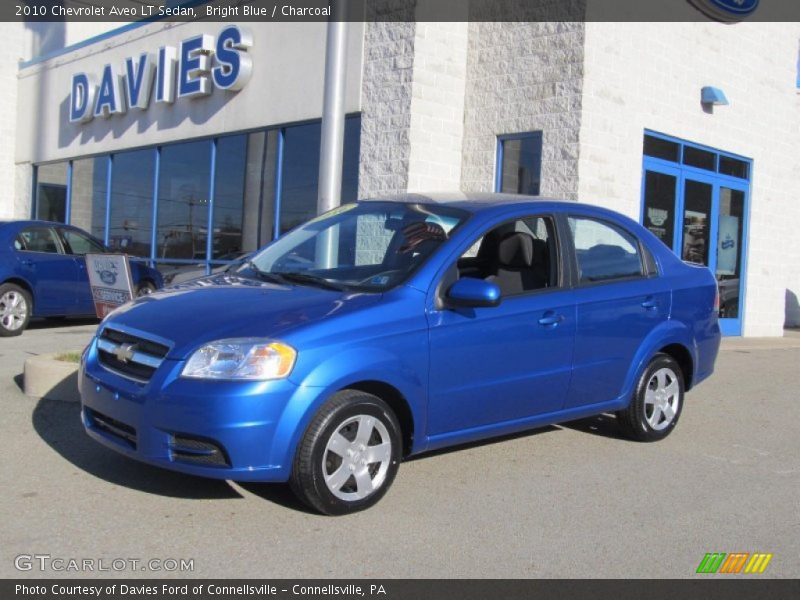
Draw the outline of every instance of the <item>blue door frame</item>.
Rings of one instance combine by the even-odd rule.
[[[681,160],[684,146],[689,146],[713,152],[718,155],[729,156],[748,163],[748,179],[743,179],[650,156],[644,156],[642,177],[640,222],[645,225],[645,178],[648,171],[672,176],[676,178],[674,227],[672,248],[680,257],[684,230],[685,189],[687,181],[694,181],[711,185],[712,191],[709,230],[708,268],[716,275],[718,255],[720,202],[721,190],[725,188],[742,192],[744,197],[741,260],[738,285],[739,309],[737,318],[720,318],[720,325],[723,336],[741,336],[745,306],[745,285],[747,277],[747,258],[749,231],[750,193],[750,180],[752,176],[752,160],[742,157],[646,130],[645,134],[681,144]]]

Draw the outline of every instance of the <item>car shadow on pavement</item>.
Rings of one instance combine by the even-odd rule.
[[[623,441],[630,441],[622,433],[619,427],[616,417],[614,415],[605,413],[599,415],[564,423],[559,424],[558,427],[568,429]]]
[[[468,449],[477,448],[485,446],[538,435],[559,430],[558,426],[545,426],[540,428],[519,432],[498,437],[494,437],[443,448],[415,455],[404,459],[407,462],[418,460],[423,460],[427,458],[443,455]]]
[[[47,329],[55,329],[88,325],[98,325],[101,321],[97,318],[92,317],[80,318],[48,318],[31,320],[27,328],[28,330]]]
[[[196,477],[157,468],[119,455],[90,439],[84,432],[80,417],[80,403],[41,399],[33,411],[32,424],[37,433],[51,448],[77,468],[111,483],[152,494],[190,499],[212,499],[241,498],[242,496],[225,481]]]
[[[237,482],[238,485],[247,491],[263,499],[286,508],[309,514],[318,515],[320,514],[300,502],[292,491],[288,483],[242,482]]]

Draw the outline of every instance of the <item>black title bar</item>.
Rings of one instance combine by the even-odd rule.
[[[154,600],[195,600],[288,599],[292,598],[354,600],[369,598],[376,600],[440,600],[445,597],[461,600],[496,599],[581,598],[625,600],[702,598],[706,600],[735,600],[740,598],[752,600],[779,600],[800,598],[800,581],[730,577],[724,578],[681,580],[394,580],[224,580],[179,579],[165,580],[111,580],[107,579],[7,580],[0,581],[0,597],[6,600],[124,600],[148,598]]]
[[[800,21],[800,3],[795,0],[280,0],[233,0],[168,2],[164,0],[3,0],[0,4],[0,22],[114,21],[125,22],[164,20],[184,22],[201,21],[264,21],[269,22],[326,21],[332,18],[356,22],[397,21],[457,22],[468,21],[498,21],[646,22],[736,21]],[[332,4],[337,1],[344,3],[344,11],[338,12]]]

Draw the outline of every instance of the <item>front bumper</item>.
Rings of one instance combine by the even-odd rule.
[[[147,383],[136,382],[107,369],[98,362],[94,341],[87,350],[79,372],[79,384],[82,406],[81,417],[87,434],[105,446],[137,460],[164,468],[199,476],[240,481],[286,481],[290,474],[294,448],[308,408],[315,398],[314,389],[300,387],[287,380],[256,382],[207,381],[179,378],[185,361],[166,360]]]

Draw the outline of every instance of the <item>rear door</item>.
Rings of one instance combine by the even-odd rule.
[[[34,316],[72,315],[76,313],[77,298],[78,269],[72,257],[64,254],[61,243],[52,227],[36,225],[24,228],[19,233],[15,244],[21,274],[30,282],[33,288],[34,304]]]
[[[570,408],[610,401],[620,396],[626,375],[642,342],[657,325],[668,318],[671,301],[671,293],[667,285],[657,274],[655,266],[646,249],[632,233],[610,221],[579,215],[568,217],[569,229],[573,240],[575,277],[576,282],[575,295],[577,318],[573,375],[565,407]]]

